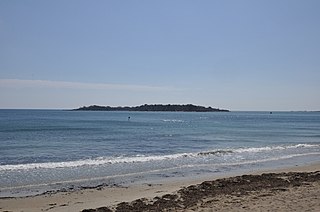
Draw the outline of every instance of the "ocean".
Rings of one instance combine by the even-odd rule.
[[[194,179],[206,176],[217,176],[264,169],[269,169],[300,165],[305,165],[320,161],[320,112],[237,112],[114,112],[92,111],[36,110],[0,110],[0,197],[10,197],[34,195],[49,192],[80,189],[88,187],[118,185],[123,186],[132,184],[184,179]]]

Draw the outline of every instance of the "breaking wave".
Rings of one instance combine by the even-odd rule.
[[[110,164],[133,163],[142,163],[154,161],[175,160],[183,159],[188,158],[194,158],[194,159],[206,157],[218,157],[224,155],[252,153],[267,153],[273,151],[277,151],[295,149],[308,149],[319,148],[320,144],[295,144],[297,145],[281,146],[252,147],[248,148],[226,149],[218,149],[210,151],[206,151],[194,153],[182,153],[167,155],[155,155],[151,156],[139,155],[127,157],[126,156],[114,157],[100,157],[92,159],[87,159],[74,161],[58,162],[35,163],[8,165],[0,165],[0,171],[26,170],[31,169],[45,169],[64,168],[68,168],[84,166],[94,166]]]
[[[185,121],[177,119],[164,119],[163,122],[169,122],[178,123],[176,122],[180,123],[178,122],[182,123],[180,122],[185,122]]]
[[[253,153],[262,152],[272,151],[279,150],[293,149],[300,148],[305,148],[320,147],[320,145],[316,144],[295,144],[297,145],[283,146],[273,146],[261,147],[241,148],[234,150],[234,152],[239,153],[249,152]]]

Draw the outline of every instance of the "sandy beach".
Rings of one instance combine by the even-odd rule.
[[[320,211],[320,163],[306,166],[299,166],[278,170],[259,170],[251,172],[241,176],[225,176],[225,178],[187,181],[179,182],[170,181],[166,183],[133,185],[128,187],[123,187],[116,185],[104,186],[74,191],[69,191],[53,193],[48,193],[36,196],[19,198],[4,198],[0,199],[0,211],[48,211],[52,212],[65,211]]]

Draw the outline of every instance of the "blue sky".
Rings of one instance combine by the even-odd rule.
[[[148,103],[188,103],[237,110],[320,110],[320,1],[273,0],[263,1],[259,0],[193,1],[186,0],[136,1],[78,1],[61,1],[18,1],[0,0],[0,108],[74,108],[85,105],[97,104],[102,105],[138,105]]]

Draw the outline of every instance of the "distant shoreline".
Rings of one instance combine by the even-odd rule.
[[[147,105],[149,104],[145,104],[143,105],[132,107],[123,107],[119,106],[119,107],[104,106],[92,105],[87,107],[85,106],[75,109],[71,110],[74,111],[141,111],[160,112],[230,112],[229,110],[216,108],[200,106],[192,105],[193,104],[181,105],[173,105],[169,104],[165,105],[159,104]]]

